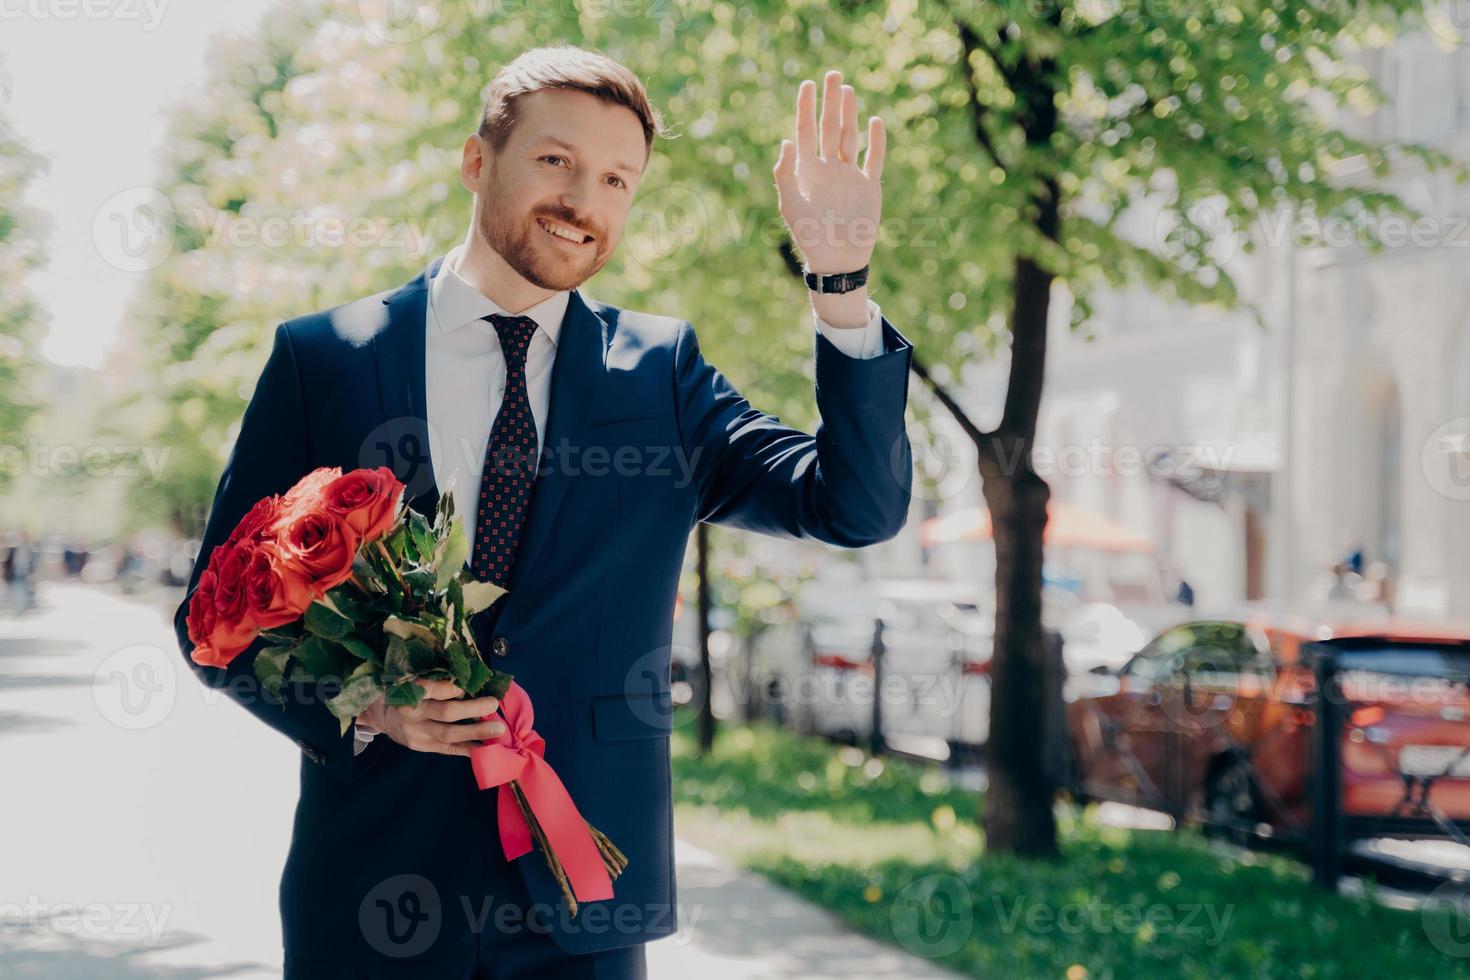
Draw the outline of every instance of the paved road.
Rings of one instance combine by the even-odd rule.
[[[0,618],[0,862],[0,977],[105,980],[280,977],[277,877],[287,849],[299,761],[297,748],[194,680],[176,652],[162,606],[119,597],[108,591],[64,582],[44,585],[39,608],[21,618]],[[826,913],[681,841],[678,848],[682,929],[648,948],[652,976],[764,980],[828,977],[945,978],[928,963],[850,933]]]

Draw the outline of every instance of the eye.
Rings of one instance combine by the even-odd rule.
[[[544,155],[539,158],[541,160],[559,160],[564,161],[564,158],[558,155]]]
[[[612,181],[616,181],[616,186],[625,188],[627,186],[625,181],[620,177],[616,175],[610,175]]]

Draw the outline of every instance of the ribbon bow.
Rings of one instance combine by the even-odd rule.
[[[559,777],[544,759],[544,740],[532,727],[534,715],[529,695],[513,681],[500,701],[500,712],[506,723],[506,733],[470,749],[470,758],[479,789],[499,786],[497,806],[500,839],[506,859],[513,860],[532,850],[534,836],[509,783],[516,782],[551,848],[562,865],[578,903],[613,898],[612,883],[592,835]]]

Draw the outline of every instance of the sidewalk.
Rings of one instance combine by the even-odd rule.
[[[754,874],[735,869],[720,857],[683,840],[676,841],[681,932],[647,947],[650,978],[698,978],[704,980],[800,980],[820,978],[947,980],[958,976],[895,947],[884,945],[854,932],[829,913]]]
[[[0,617],[0,753],[6,761],[6,803],[0,810],[0,976],[8,978],[84,978],[91,980],[191,980],[208,977],[279,978],[278,875],[288,845],[298,762],[296,748],[194,680],[176,651],[171,630],[158,606],[77,584],[48,582],[39,596],[41,607],[22,618]],[[677,846],[681,931],[648,947],[650,977],[710,980],[767,980],[771,978],[936,978],[952,976],[926,962],[853,933],[825,912],[681,840]]]

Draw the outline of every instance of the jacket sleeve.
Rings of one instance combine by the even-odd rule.
[[[703,359],[692,324],[681,323],[675,345],[675,381],[681,444],[699,496],[698,519],[780,537],[812,538],[843,547],[861,547],[893,538],[906,522],[912,490],[912,457],[904,419],[912,347],[885,317],[882,321],[884,353],[863,360],[846,355],[819,331],[815,333],[815,397],[821,421],[814,436],[781,423],[779,418],[755,410],[722,373]]]
[[[237,438],[218,485],[186,594],[173,619],[183,659],[204,684],[224,692],[269,726],[292,740],[312,762],[325,766],[344,781],[354,778],[377,758],[373,744],[354,754],[354,728],[339,736],[339,723],[324,704],[341,686],[330,679],[312,682],[288,681],[281,688],[281,701],[266,696],[253,671],[254,656],[267,642],[258,640],[223,668],[202,666],[193,662],[186,621],[189,602],[214,549],[227,538],[245,512],[261,498],[286,491],[312,468],[302,384],[289,331],[284,323],[276,328],[273,349],[242,419]]]

